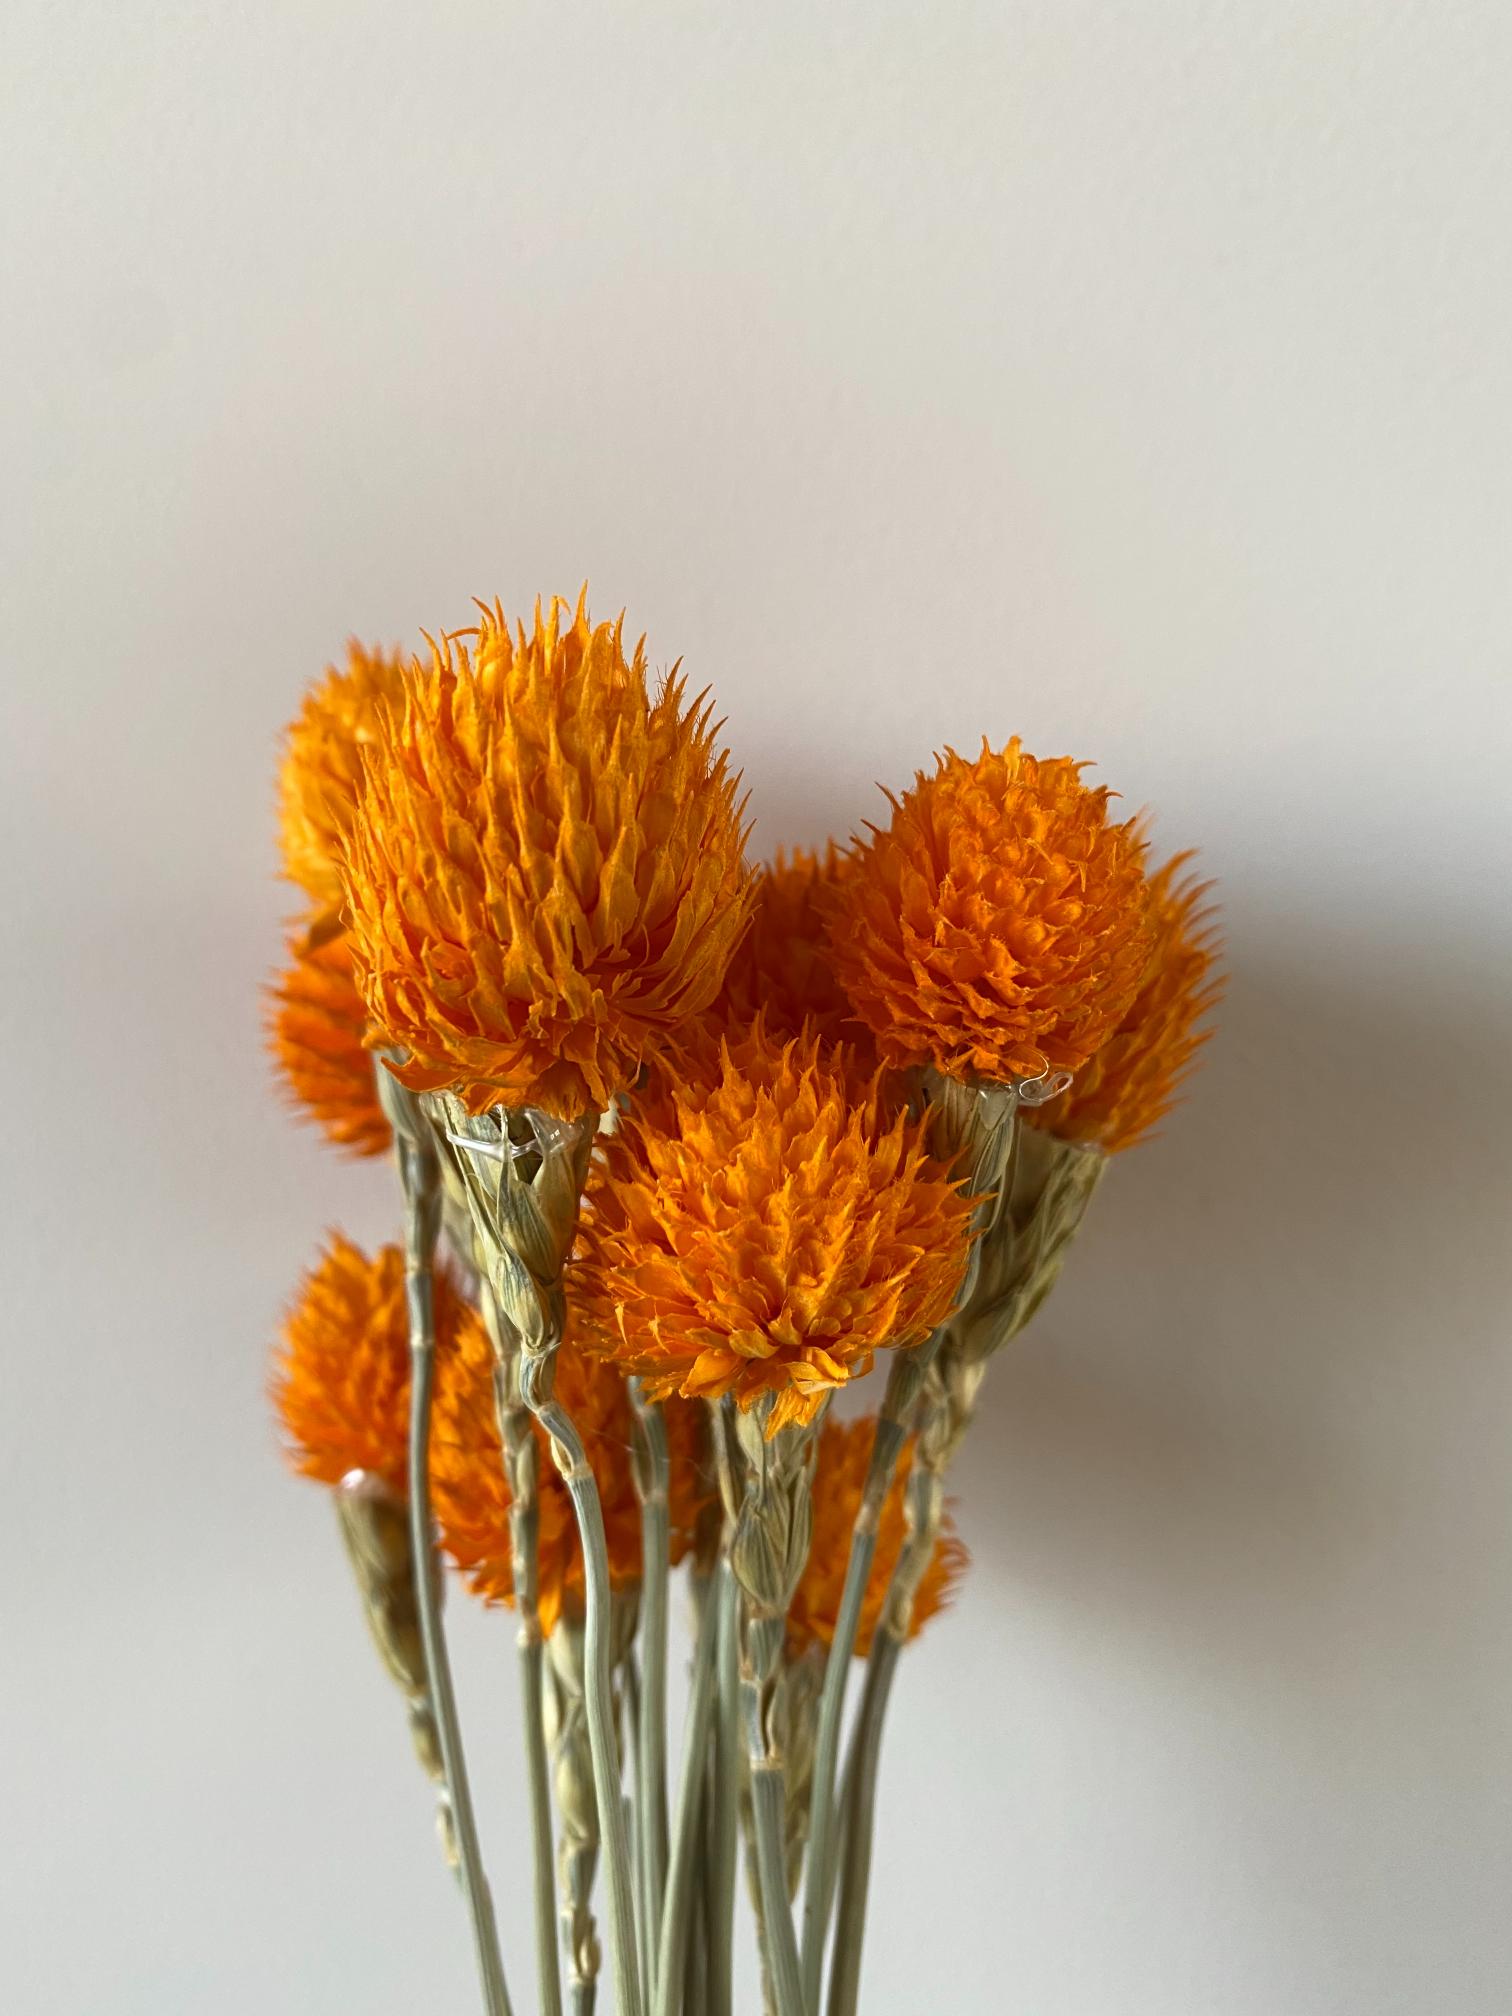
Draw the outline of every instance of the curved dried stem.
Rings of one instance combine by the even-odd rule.
[[[561,2016],[562,2004],[558,1955],[549,1772],[546,1744],[543,1651],[539,1614],[539,1515],[538,1454],[531,1415],[520,1394],[518,1357],[501,1322],[486,1269],[479,1268],[479,1299],[494,1354],[494,1391],[504,1470],[508,1487],[512,1579],[517,1617],[522,1719],[530,1816],[536,1961],[541,2016]]]
[[[835,1872],[835,1784],[847,1681],[875,1553],[878,1522],[906,1436],[906,1423],[918,1353],[910,1352],[893,1361],[854,1528],[841,1601],[826,1664],[816,1740],[809,1821],[808,1866],[804,1895],[803,1982],[806,2008],[816,2011]]]
[[[580,1437],[565,1409],[541,1388],[551,1369],[549,1358],[526,1356],[521,1389],[550,1439],[553,1459],[573,1501],[583,1551],[585,1584],[585,1702],[594,1781],[604,1853],[612,1959],[616,1988],[616,2009],[624,2016],[642,2016],[628,1831],[622,1794],[613,1697],[613,1615],[607,1546],[599,1492]]]
[[[677,2016],[684,1986],[699,1852],[702,1840],[703,1799],[706,1781],[705,1764],[717,1688],[719,1602],[706,1603],[701,1618],[693,1666],[676,1821],[664,1908],[658,1922],[660,1945],[656,1974],[654,2016]]]
[[[861,1960],[874,1830],[876,1790],[883,1726],[900,1644],[896,1639],[879,1637],[868,1659],[866,1681],[846,1774],[847,1806],[839,1907],[827,2016],[856,2016]]]
[[[715,1606],[717,1613],[715,1740],[710,1765],[709,1946],[706,1985],[708,2016],[732,2016],[733,1923],[738,1845],[737,1837],[740,1757],[738,1714],[738,1591],[727,1561],[720,1565]]]
[[[597,1484],[575,1426],[552,1390],[564,1319],[563,1273],[574,1236],[598,1116],[565,1123],[535,1108],[504,1109],[473,1116],[451,1095],[439,1094],[424,1101],[438,1138],[455,1160],[473,1217],[478,1257],[489,1280],[501,1328],[518,1356],[520,1396],[547,1434],[551,1453],[574,1506],[585,1562],[585,1703],[603,1850],[617,2016],[643,2016],[628,1832],[621,1792],[613,1693],[613,1615],[606,1540]]]
[[[952,1332],[950,1322],[919,1343],[894,1353],[854,1529],[840,1607],[828,1657],[820,1703],[811,1798],[802,1962],[805,2006],[811,2016],[818,2016],[822,1968],[836,1873],[836,1776],[847,1683],[875,1553],[877,1525],[913,1413],[935,1360]],[[978,1205],[957,1309],[968,1307],[977,1289],[982,1251],[1004,1209],[1016,1158],[1020,1089],[1015,1085],[969,1085],[932,1071],[923,1080],[934,1155],[959,1167]]]
[[[640,1379],[628,1380],[628,1392],[637,1427],[632,1468],[642,1519],[642,1673],[638,1718],[636,1819],[643,1907],[642,1977],[649,2005],[655,2001],[660,1967],[660,1937],[668,1857],[668,1820],[666,1774],[666,1689],[670,1547],[670,1464],[665,1419],[660,1405],[646,1398]]]
[[[429,1435],[435,1363],[434,1262],[440,1227],[441,1193],[438,1151],[414,1100],[381,1067],[377,1074],[381,1098],[392,1123],[405,1210],[406,1283],[410,1330],[411,1382],[408,1464],[409,1509],[415,1586],[429,1694],[433,1706],[454,1827],[459,1869],[472,1921],[479,1970],[488,2016],[512,2016],[492,1906],[475,1824],[440,1607],[429,1492]]]
[[[852,2016],[859,1979],[859,1950],[870,1870],[876,1769],[893,1672],[911,1626],[915,1600],[938,1541],[943,1516],[945,1478],[973,1417],[990,1358],[1024,1328],[1056,1283],[1067,1250],[1104,1172],[1109,1158],[1099,1150],[1064,1142],[1015,1120],[991,1208],[983,1213],[958,1311],[941,1330],[924,1368],[916,1401],[916,1449],[905,1500],[907,1535],[890,1583],[871,1660],[853,1764],[855,1781],[847,1821],[846,1867],[828,2016]],[[961,1111],[961,1093],[946,1081],[930,1082],[930,1097],[943,1099],[946,1116]],[[1016,1088],[1015,1108],[1028,1088]]]

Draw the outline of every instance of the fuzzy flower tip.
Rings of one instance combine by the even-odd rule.
[[[344,668],[328,668],[324,679],[309,689],[298,717],[286,729],[280,779],[280,828],[284,873],[310,896],[315,907],[315,935],[333,927],[343,896],[340,861],[342,840],[361,777],[363,752],[381,710],[400,696],[403,656],[350,641]]]
[[[750,899],[742,805],[706,701],[688,702],[676,672],[650,697],[642,646],[626,659],[620,623],[590,627],[581,599],[574,614],[559,600],[513,634],[500,609],[483,609],[477,630],[436,646],[433,663],[404,673],[404,704],[378,717],[346,851],[347,916],[371,1021],[383,1040],[409,1053],[397,1074],[413,1091],[452,1089],[473,1112],[495,1104],[534,1105],[567,1119],[608,1104],[667,1034],[712,1002],[746,922]]]
[[[432,1444],[432,1491],[443,1547],[484,1601],[515,1603],[509,1521],[510,1499],[495,1408],[492,1350],[480,1325],[462,1334],[457,1351],[439,1365]],[[608,1365],[584,1358],[568,1336],[556,1363],[555,1390],[580,1431],[599,1489],[614,1588],[637,1585],[642,1573],[641,1517],[630,1462],[633,1426],[624,1380]],[[565,1611],[581,1616],[584,1598],[583,1558],[572,1501],[552,1461],[544,1434],[536,1427],[539,1540],[539,1619],[548,1635]],[[700,1411],[682,1403],[665,1410],[671,1466],[670,1519],[672,1565],[685,1558],[713,1487],[703,1477]]]
[[[1063,1095],[1027,1117],[1064,1140],[1092,1143],[1114,1153],[1145,1141],[1173,1106],[1211,1030],[1197,1026],[1222,996],[1221,943],[1211,908],[1203,901],[1212,885],[1183,874],[1192,855],[1184,852],[1169,860],[1149,881],[1153,942],[1139,990],[1115,1031]]]
[[[875,1431],[874,1421],[865,1418],[846,1423],[827,1419],[821,1431],[812,1493],[813,1533],[806,1568],[788,1611],[788,1655],[797,1657],[812,1643],[832,1643],[846,1576],[855,1517],[859,1509]],[[860,1658],[868,1655],[906,1535],[905,1497],[909,1463],[907,1450],[892,1481],[879,1518],[875,1558],[865,1593],[855,1651]],[[969,1559],[947,1513],[915,1599],[908,1636],[915,1637],[926,1621],[948,1605]]]
[[[334,1486],[351,1470],[377,1473],[398,1495],[406,1495],[410,1369],[404,1257],[396,1246],[386,1246],[371,1258],[339,1234],[334,1234],[287,1316],[273,1380],[274,1404],[286,1435],[291,1464],[298,1473]],[[443,1271],[436,1278],[437,1354],[443,1361],[459,1337],[482,1326]]]
[[[930,1061],[946,1075],[1003,1081],[1083,1066],[1117,1026],[1138,988],[1149,951],[1149,926],[1141,841],[1135,823],[1108,820],[1109,792],[1083,784],[1078,762],[1030,757],[1015,738],[999,753],[985,745],[975,762],[949,751],[894,804],[891,824],[854,845],[854,867],[831,903],[831,936],[837,972],[857,1012],[874,1031],[882,1059],[900,1067]]]
[[[757,870],[753,919],[731,962],[725,985],[707,1020],[720,1029],[747,1025],[762,1011],[769,1031],[781,1037],[796,1035],[807,1020],[826,1042],[870,1040],[838,981],[822,912],[827,893],[838,887],[848,871],[848,858],[830,841],[821,854],[795,847],[790,854],[779,849],[772,864]]]
[[[860,1078],[844,1048],[825,1050],[811,1027],[782,1043],[760,1022],[723,1040],[717,1070],[666,1085],[633,1108],[607,1147],[604,1175],[589,1191],[577,1301],[586,1341],[645,1379],[652,1394],[710,1398],[732,1392],[744,1407],[775,1393],[767,1431],[814,1419],[828,1393],[869,1368],[875,1349],[921,1338],[949,1314],[962,1276],[970,1202],[925,1150],[921,1123],[887,1115],[879,1076]]]
[[[301,1116],[313,1121],[333,1144],[356,1156],[373,1156],[387,1151],[392,1131],[376,1093],[373,1053],[364,1046],[366,1012],[354,978],[350,948],[344,936],[317,943],[304,941],[291,946],[291,963],[269,990],[267,1022],[269,1049],[290,1103]]]

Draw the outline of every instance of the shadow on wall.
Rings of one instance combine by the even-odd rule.
[[[1433,1001],[1378,947],[1345,971],[1339,949],[1295,943],[1285,964],[1248,953],[1236,967],[1207,1060],[1160,1141],[1121,1157],[1103,1187],[1064,1278],[1036,1325],[994,1370],[956,1478],[961,1524],[987,1580],[1007,1583],[1015,1602],[1093,1617],[1099,1632],[1148,1639],[1150,1655],[1210,1668],[1242,1692],[1233,1661],[1290,1664],[1292,1684],[1343,1698],[1377,1655],[1423,1665],[1414,1633],[1461,1639],[1510,1626],[1503,1565],[1512,1525],[1502,1461],[1512,1425],[1507,1349],[1508,1043],[1492,1025],[1505,1006],[1473,973],[1434,966]]]

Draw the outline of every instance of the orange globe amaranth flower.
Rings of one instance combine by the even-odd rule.
[[[999,753],[986,746],[974,762],[949,750],[894,804],[891,825],[854,844],[854,867],[829,904],[836,968],[855,1008],[874,1031],[883,1061],[902,1067],[929,1061],[947,1075],[1004,1082],[1082,1066],[1114,1030],[1138,988],[1149,950],[1148,902],[1143,873],[1143,844],[1134,821],[1116,825],[1108,819],[1109,792],[1082,784],[1078,762],[1034,759],[1014,739]]]
[[[297,1472],[333,1486],[354,1469],[375,1473],[399,1496],[406,1495],[410,1368],[404,1256],[396,1246],[386,1246],[371,1258],[341,1235],[332,1234],[321,1260],[307,1276],[287,1317],[273,1379],[273,1400],[288,1439],[290,1462]],[[435,1304],[438,1362],[444,1363],[460,1338],[481,1325],[444,1270],[437,1270]]]
[[[837,887],[849,871],[849,859],[830,841],[822,854],[795,847],[790,856],[779,848],[773,863],[758,870],[752,921],[731,962],[724,987],[707,1020],[723,1029],[747,1025],[763,1012],[769,1031],[784,1038],[798,1034],[807,1019],[825,1041],[870,1044],[870,1035],[852,1007],[838,979],[822,911],[825,893]]]
[[[481,1325],[462,1334],[459,1349],[438,1369],[431,1489],[443,1546],[484,1601],[513,1604],[515,1595],[509,1523],[510,1499],[495,1408],[492,1349]],[[569,1339],[556,1364],[555,1391],[580,1432],[600,1493],[613,1587],[638,1585],[643,1571],[641,1517],[630,1460],[634,1424],[623,1378],[610,1365],[584,1357]],[[582,1552],[572,1500],[550,1457],[547,1437],[537,1428],[539,1616],[544,1633],[553,1631],[564,1610],[581,1616],[585,1594]],[[699,1411],[685,1403],[665,1410],[671,1463],[670,1561],[680,1563],[692,1545],[695,1525],[712,1487],[704,1480]]]
[[[328,667],[325,678],[307,691],[300,713],[286,730],[280,777],[280,825],[284,872],[313,899],[316,913],[311,935],[320,936],[334,929],[343,896],[340,849],[361,778],[363,754],[379,712],[401,695],[402,654],[364,646],[355,639],[349,641],[345,668]]]
[[[660,1084],[653,1098],[635,1103],[605,1146],[605,1173],[589,1192],[577,1302],[585,1342],[645,1378],[651,1394],[709,1398],[733,1392],[743,1407],[775,1393],[767,1431],[814,1419],[828,1392],[869,1369],[875,1349],[921,1338],[949,1314],[963,1274],[970,1201],[926,1151],[922,1124],[884,1108],[880,1076],[859,1077],[845,1048],[825,1049],[811,1027],[784,1044],[758,1023],[724,1038],[718,1071]]]
[[[526,1103],[572,1119],[631,1085],[646,1054],[714,998],[748,915],[751,879],[743,863],[743,808],[706,701],[685,704],[685,683],[674,672],[650,698],[642,645],[626,660],[620,623],[590,627],[581,599],[574,615],[556,599],[528,636],[486,608],[470,644],[451,636],[404,675],[404,706],[379,715],[349,836],[345,872],[351,933],[371,1021],[385,1042],[410,1053],[396,1074],[414,1091],[452,1089],[472,1111]]]
[[[354,977],[350,947],[343,935],[322,942],[294,944],[292,962],[269,991],[268,1045],[291,1102],[302,1116],[314,1121],[332,1143],[360,1157],[382,1154],[393,1137],[374,1084],[374,1054],[365,1047],[366,1011]]]
[[[1212,884],[1181,876],[1191,853],[1174,856],[1149,881],[1154,942],[1139,991],[1114,1033],[1077,1076],[1066,1093],[1026,1117],[1062,1139],[1095,1144],[1113,1153],[1146,1141],[1171,1108],[1211,1031],[1196,1026],[1222,995],[1223,981],[1217,967],[1222,947],[1211,910],[1203,902]]]
[[[813,1643],[832,1643],[848,1566],[853,1527],[860,1505],[875,1432],[874,1420],[868,1417],[844,1423],[829,1418],[822,1427],[812,1490],[813,1527],[808,1562],[788,1612],[787,1650],[795,1658]],[[911,1444],[907,1446],[879,1515],[875,1556],[863,1602],[854,1654],[868,1656],[906,1535],[905,1499]],[[948,1605],[969,1559],[947,1513],[915,1599],[908,1636],[916,1637],[926,1621]]]

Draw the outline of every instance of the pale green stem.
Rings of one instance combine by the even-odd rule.
[[[756,1931],[763,2016],[776,2016],[776,2002],[769,1952],[766,1919],[758,1867],[758,1856],[755,1839],[753,1809],[747,1799],[742,1805],[740,1823],[748,1890]]]
[[[738,1593],[728,1561],[718,1569],[718,1588],[713,1606],[717,1619],[717,1693],[714,1746],[711,1761],[709,1905],[709,1951],[706,1988],[708,2016],[731,2016],[733,2005],[733,1927],[738,1843],[739,1769],[737,1629]]]
[[[709,1991],[708,1987],[714,1847],[713,1799],[717,1796],[714,1770],[718,1713],[719,1587],[714,1556],[694,1561],[690,1582],[695,1647],[706,1629],[710,1634],[712,1679],[710,1712],[702,1756],[697,1761],[699,1807],[692,1887],[693,1894],[680,2009],[683,2016],[708,2016]]]
[[[709,1896],[707,1880],[693,1882],[693,1911],[687,1950],[681,2016],[705,2016],[708,2006],[707,1972],[708,1962],[708,1918]],[[700,1815],[698,1861],[706,1877],[709,1833],[707,1757],[700,1767]]]
[[[593,2016],[599,1965],[598,1944],[592,1912],[593,1882],[599,1851],[596,1833],[589,1838],[564,1813],[564,1837],[561,1856],[562,1932],[568,1956],[568,1995],[572,2016]],[[596,1805],[592,1813],[592,1827],[597,1828]]]
[[[641,1680],[638,1660],[633,1652],[624,1659],[620,1671],[622,1714],[618,1719],[624,1730],[623,1753],[628,1757],[635,1798],[624,1800],[631,1859],[631,1883],[638,1923],[638,1959],[643,2007],[651,2009],[649,1978],[651,1963],[648,1946],[646,1906],[646,1838],[638,1817],[643,1809],[644,1755],[640,1727]]]
[[[919,1346],[893,1359],[861,1502],[856,1518],[842,1597],[826,1667],[816,1739],[804,1905],[803,1980],[807,2016],[819,2016],[824,1951],[836,1880],[836,1777],[847,1679],[875,1553],[877,1524],[907,1432],[908,1425],[949,1327],[945,1324]],[[983,1196],[973,1218],[973,1238],[956,1307],[967,1304],[979,1279],[981,1240],[1006,1208],[1019,1144],[1018,1106],[1016,1094],[1003,1122],[972,1170],[972,1181]]]
[[[539,1615],[539,1499],[536,1476],[537,1454],[530,1412],[514,1395],[517,1367],[507,1362],[492,1288],[485,1273],[480,1274],[480,1296],[488,1329],[499,1356],[495,1371],[496,1410],[510,1501],[511,1566],[518,1625],[522,1709],[532,1844],[535,1940],[541,2016],[561,2016],[562,2007],[556,1920],[557,1911],[549,1774],[544,1717],[543,1647]]]
[[[644,1902],[642,1975],[648,2006],[654,2001],[660,1965],[658,1931],[662,1923],[668,1856],[668,1824],[666,1771],[666,1685],[670,1543],[670,1464],[665,1421],[660,1405],[646,1399],[639,1379],[629,1380],[629,1393],[640,1439],[634,1471],[642,1513],[642,1586],[640,1615],[643,1665],[638,1719],[636,1819],[640,1838],[641,1883]]]
[[[879,1633],[868,1660],[865,1685],[847,1773],[848,1808],[845,1825],[844,1858],[827,2016],[855,2016],[859,1990],[861,1958],[872,1851],[877,1778],[883,1723],[900,1646],[898,1639]]]
[[[428,1685],[434,1708],[457,1848],[459,1872],[471,1915],[479,1971],[488,2016],[512,2016],[493,1910],[475,1823],[440,1607],[429,1491],[429,1437],[435,1362],[434,1259],[440,1224],[440,1184],[437,1154],[423,1135],[396,1128],[397,1159],[405,1206],[406,1287],[410,1336],[411,1382],[408,1458],[409,1509],[416,1592]]]
[[[919,1457],[909,1477],[906,1504],[907,1536],[891,1581],[868,1663],[867,1679],[851,1765],[844,1874],[828,2016],[854,2016],[859,1985],[860,1959],[873,1845],[876,1778],[886,1712],[897,1661],[911,1628],[915,1599],[938,1540],[944,1511],[943,1472],[938,1461]],[[939,1399],[926,1400],[920,1425],[920,1450],[938,1447]]]
[[[763,1709],[782,1651],[786,1619],[747,1611],[740,1673],[742,1717],[750,1772],[750,1792],[767,1955],[777,2016],[803,2016],[802,1975],[786,1871],[786,1804],[784,1790],[784,1760],[765,1724]]]
[[[545,1368],[540,1357],[527,1354],[522,1369],[522,1394],[550,1438],[553,1458],[573,1501],[583,1551],[585,1582],[585,1698],[595,1790],[602,1836],[612,1965],[615,1979],[616,2016],[645,2016],[640,1987],[629,1839],[621,1793],[618,1748],[613,1705],[611,1591],[605,1530],[598,1488],[579,1434],[561,1404],[538,1390],[538,1381]]]
[[[556,1921],[556,1902],[548,1762],[544,1737],[543,1656],[538,1627],[533,1638],[528,1640],[522,1623],[520,1635],[520,1656],[534,1867],[535,1932],[542,2016],[559,2016],[562,2008]]]
[[[906,1436],[906,1425],[926,1373],[940,1344],[939,1330],[920,1346],[894,1357],[878,1421],[867,1474],[853,1530],[845,1583],[826,1666],[817,1727],[804,1898],[803,1973],[805,2004],[811,2016],[818,2016],[823,1958],[835,1877],[836,1779],[847,1682],[875,1553],[878,1522]]]
[[[664,1910],[660,1919],[660,1949],[656,1975],[655,2016],[677,2016],[684,1982],[689,1931],[702,1832],[701,1825],[707,1751],[717,1685],[717,1603],[706,1605],[696,1645],[685,1733],[685,1745]]]

